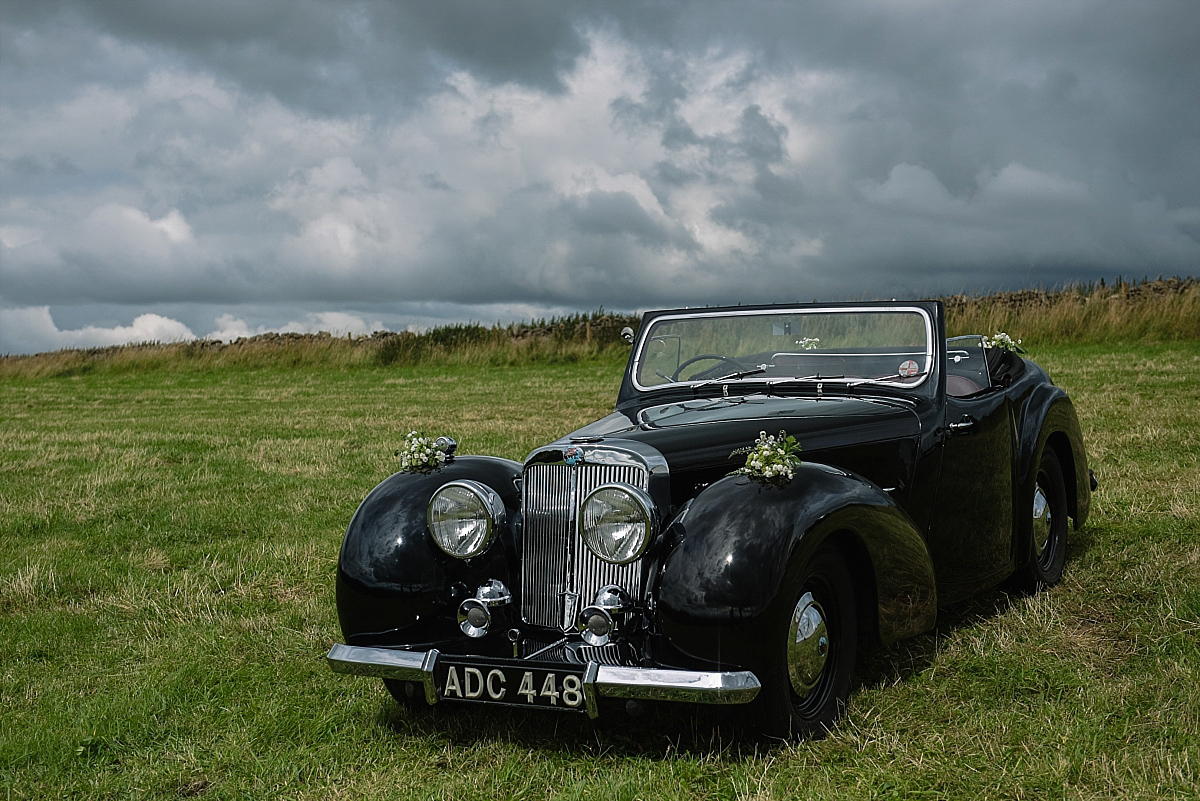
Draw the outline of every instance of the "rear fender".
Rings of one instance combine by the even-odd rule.
[[[339,619],[347,644],[362,645],[431,642],[457,636],[457,604],[488,579],[500,579],[515,593],[517,589],[512,582],[520,515],[520,500],[516,482],[522,472],[519,462],[483,456],[460,456],[438,470],[428,473],[401,472],[390,476],[372,490],[357,509],[348,527],[339,556],[336,590]],[[475,480],[494,489],[505,503],[505,522],[489,549],[480,556],[464,560],[449,556],[434,543],[426,524],[426,509],[433,494],[449,480]]]
[[[1046,447],[1053,447],[1059,458],[1066,484],[1069,514],[1077,531],[1084,525],[1089,514],[1091,492],[1087,458],[1080,425],[1072,402],[1063,390],[1049,383],[1039,386],[1031,393],[1022,412],[1019,431],[1019,446],[1018,477],[1022,507],[1016,510],[1021,542],[1027,541],[1032,523],[1024,499],[1032,499],[1041,455]]]
[[[876,601],[866,618],[883,644],[930,629],[936,620],[936,583],[926,543],[906,513],[883,490],[857,475],[816,463],[803,463],[790,483],[780,487],[740,476],[724,478],[702,492],[673,523],[669,539],[676,544],[664,560],[658,584],[658,627],[674,647],[705,662],[754,666],[764,637],[784,626],[805,565],[822,545],[851,539],[856,545],[842,551],[852,563],[855,553],[865,553],[869,565],[851,564],[851,569],[869,583],[860,596]]]

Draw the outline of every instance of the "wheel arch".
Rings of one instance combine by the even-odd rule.
[[[831,533],[825,540],[826,544],[836,549],[843,559],[851,576],[855,596],[858,602],[856,606],[860,637],[866,645],[874,645],[880,641],[879,633],[878,580],[874,563],[870,553],[862,539],[856,532],[848,528],[843,528]]]
[[[1079,517],[1079,497],[1077,481],[1078,472],[1075,465],[1075,457],[1067,434],[1059,429],[1049,434],[1044,447],[1052,449],[1057,457],[1063,474],[1066,492],[1068,510],[1072,521],[1077,521]],[[1074,527],[1078,530],[1079,526],[1077,522]]]
[[[657,618],[660,630],[682,651],[709,661],[751,664],[762,636],[790,612],[801,569],[823,547],[836,547],[851,571],[856,597],[863,599],[859,620],[872,639],[887,643],[928,630],[936,620],[936,584],[926,543],[906,513],[881,489],[860,476],[820,464],[804,463],[793,480],[782,487],[738,477],[726,478],[703,491],[672,527],[676,545],[664,559],[658,582]]]

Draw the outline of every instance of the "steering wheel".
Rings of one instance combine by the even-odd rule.
[[[680,375],[685,368],[696,362],[704,360],[714,360],[731,363],[740,368],[745,367],[736,359],[718,354],[702,354],[688,359],[681,363],[671,376],[671,381],[678,381]]]

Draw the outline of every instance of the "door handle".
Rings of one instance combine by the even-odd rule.
[[[976,424],[976,420],[968,415],[963,415],[958,422],[948,424],[949,435],[953,436],[966,434],[970,432]]]

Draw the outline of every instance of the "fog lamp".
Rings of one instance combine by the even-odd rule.
[[[493,622],[493,608],[502,607],[511,602],[511,593],[503,582],[495,579],[490,579],[485,583],[479,586],[474,597],[464,600],[459,606],[457,618],[461,630],[469,637],[481,637],[488,633]]]
[[[594,646],[601,646],[608,643],[615,628],[615,623],[609,611],[599,606],[590,606],[583,609],[578,618],[577,628],[586,644]]]
[[[492,622],[491,613],[486,603],[476,598],[468,598],[460,604],[457,617],[460,629],[469,637],[478,638],[486,635]]]

